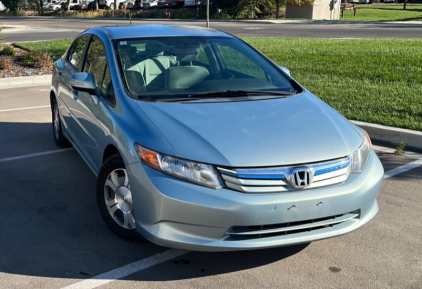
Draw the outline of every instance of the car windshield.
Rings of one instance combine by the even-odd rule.
[[[130,96],[140,100],[159,101],[166,100],[170,101],[178,99],[223,97],[226,90],[231,97],[251,93],[255,96],[261,92],[265,94],[271,92],[272,97],[293,94],[302,90],[295,82],[284,75],[279,68],[242,41],[235,38],[225,37],[158,37],[156,38],[142,38],[115,40],[114,44],[117,51],[120,73],[123,82]]]

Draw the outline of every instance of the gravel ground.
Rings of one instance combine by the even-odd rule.
[[[0,78],[16,77],[25,76],[30,76],[50,74],[52,73],[52,67],[46,68],[35,68],[33,64],[25,63],[19,59],[23,56],[28,53],[27,51],[16,47],[15,48],[12,44],[12,48],[16,51],[16,56],[9,56],[1,55],[0,51],[0,64],[3,58],[8,58],[12,60],[12,64],[10,68],[4,69],[0,69]]]

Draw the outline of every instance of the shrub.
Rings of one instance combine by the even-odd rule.
[[[12,59],[8,57],[3,57],[1,58],[0,59],[0,70],[10,69],[12,66]]]
[[[10,56],[14,56],[16,55],[16,51],[9,45],[5,46],[4,45],[3,49],[1,53],[3,55]]]
[[[48,68],[52,67],[53,63],[53,61],[48,52],[46,51],[43,52],[39,54],[34,56],[35,60],[34,67],[37,68]]]
[[[33,64],[35,62],[35,58],[34,53],[30,52],[29,52],[24,55],[20,57],[19,56],[19,60],[27,64]]]
[[[405,153],[402,151],[406,148],[407,144],[403,141],[397,141],[395,142],[396,146],[396,151],[394,153],[397,155],[401,156]]]

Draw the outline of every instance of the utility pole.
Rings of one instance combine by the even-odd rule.
[[[207,0],[207,12],[206,10],[207,14],[207,25],[206,23],[207,26],[205,27],[210,28],[209,17],[209,10],[210,12],[209,5],[209,0]]]

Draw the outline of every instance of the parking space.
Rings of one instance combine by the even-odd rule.
[[[378,200],[380,208],[379,214],[364,228],[342,237],[302,245],[272,249],[242,252],[206,253],[180,251],[157,246],[147,241],[129,242],[116,237],[106,226],[102,220],[96,204],[95,193],[96,178],[74,150],[61,150],[54,144],[51,128],[51,112],[49,106],[49,86],[0,89],[0,190],[2,198],[0,205],[0,277],[3,288],[60,288],[73,285],[69,288],[149,288],[314,288],[420,288],[422,281],[422,225],[421,180],[422,166],[417,165],[385,180]],[[416,158],[400,157],[388,153],[378,152],[386,172],[415,162]],[[98,276],[95,280],[82,281]]]

